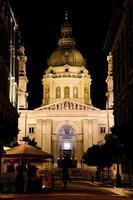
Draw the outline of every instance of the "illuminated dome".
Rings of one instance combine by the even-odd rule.
[[[74,39],[71,38],[72,29],[70,25],[67,20],[67,14],[65,18],[65,23],[62,25],[61,30],[61,34],[62,32],[61,38],[60,38],[58,43],[59,47],[53,52],[48,61],[48,66],[52,66],[54,67],[58,66],[62,66],[66,64],[73,66],[79,67],[84,66],[85,66],[85,60],[82,55],[75,47],[75,43]]]
[[[71,47],[67,48],[69,47],[63,48],[60,47],[55,50],[52,54],[49,60],[48,61],[48,65],[51,66],[62,66],[66,64],[73,66],[77,66],[82,67],[80,66],[85,66],[85,61],[83,57],[79,51],[77,49],[70,46]]]

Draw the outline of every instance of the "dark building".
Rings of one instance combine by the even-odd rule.
[[[107,52],[107,53],[112,55],[113,63],[113,71],[112,69],[113,74],[114,96],[114,114],[115,126],[117,132],[118,130],[121,140],[121,145],[124,146],[122,154],[121,165],[122,163],[122,174],[126,177],[133,177],[133,157],[132,153],[133,139],[132,133],[133,135],[133,0],[112,0],[112,20],[108,32],[104,48]]]
[[[10,143],[15,139],[18,133],[18,118],[19,116],[17,111],[17,107],[18,85],[18,65],[16,61],[16,48],[17,42],[16,37],[18,30],[18,26],[15,19],[13,12],[8,1],[6,0],[0,0],[0,137],[1,147]]]

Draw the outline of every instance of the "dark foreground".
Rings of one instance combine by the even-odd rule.
[[[31,200],[29,199],[36,200],[80,200],[123,200],[130,199],[128,200],[133,200],[133,191],[131,188],[130,190],[122,188],[117,188],[100,186],[95,183],[96,184],[88,183],[78,183],[74,182],[76,183],[69,183],[66,190],[65,191],[61,184],[60,186],[59,183],[54,190],[48,191],[44,191],[40,193],[20,194],[2,194],[0,195],[1,199],[23,200]]]

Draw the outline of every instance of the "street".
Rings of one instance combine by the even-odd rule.
[[[76,200],[119,200],[127,200],[125,199],[133,200],[133,194],[132,190],[128,190],[123,188],[121,188],[103,187],[95,185],[91,185],[91,183],[85,184],[69,183],[67,190],[63,190],[63,188],[58,189],[53,191],[45,191],[40,193],[22,194],[3,194],[1,195],[2,199],[9,199],[9,198],[13,200],[30,200],[28,199],[37,200],[47,200],[45,199],[54,200],[69,200],[67,199]]]

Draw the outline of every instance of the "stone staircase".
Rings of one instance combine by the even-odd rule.
[[[94,178],[94,172],[93,174],[90,170],[86,169],[81,169],[77,168],[73,169],[75,168],[70,168],[68,169],[69,173],[69,177],[70,181],[92,181],[93,176]],[[62,179],[62,169],[60,168],[57,168],[53,169],[54,180],[57,181],[61,181]]]

